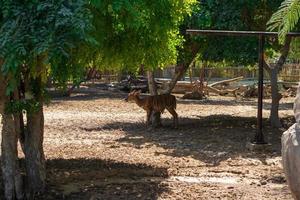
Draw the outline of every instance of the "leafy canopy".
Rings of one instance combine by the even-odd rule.
[[[192,8],[195,4],[197,0],[163,0],[155,1],[133,0],[92,0],[95,30],[93,35],[101,46],[95,50],[95,54],[97,62],[100,66],[115,69],[125,68],[135,70],[142,64],[151,69],[164,66],[168,64],[175,63],[177,58],[178,48],[182,45],[183,39],[179,32],[179,27],[185,17],[192,13]]]
[[[155,1],[133,0],[93,0],[89,1],[83,0],[25,0],[0,0],[0,56],[4,61],[0,72],[9,79],[8,91],[11,92],[16,86],[20,78],[24,78],[25,73],[27,79],[42,76],[44,81],[49,75],[62,84],[71,78],[75,80],[83,72],[86,67],[99,67],[119,70],[124,68],[134,71],[142,64],[151,69],[159,67],[176,62],[178,51],[184,39],[179,33],[179,26],[190,13],[197,0],[165,0]],[[42,68],[37,62],[40,58],[43,62]]]
[[[24,2],[23,0],[2,0],[0,3],[0,50],[0,57],[4,59],[4,63],[1,69],[2,74],[8,77],[9,81],[8,93],[12,91],[16,86],[21,77],[26,75],[28,79],[40,76],[45,80],[50,70],[57,79],[65,80],[68,75],[72,74],[72,71],[77,69],[81,59],[76,59],[76,52],[84,45],[89,44],[89,32],[92,28],[91,21],[92,16],[90,11],[87,7],[87,2],[83,0],[58,0],[52,1],[44,0],[40,1],[34,0],[28,0]],[[43,67],[37,65],[37,58],[43,58]]]
[[[298,23],[300,16],[300,1],[298,0],[286,0],[284,1],[283,1],[279,8],[272,16],[267,25],[269,30],[274,31],[274,30],[278,31],[278,34],[280,43],[283,43],[288,32],[292,31],[296,26]]]

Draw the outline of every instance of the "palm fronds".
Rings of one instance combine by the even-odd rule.
[[[279,42],[282,43],[284,42],[287,34],[290,31],[295,27],[299,20],[300,16],[300,0],[284,0],[278,10],[273,14],[271,18],[268,22],[267,24],[268,28],[268,30],[272,31],[277,30],[278,32]]]

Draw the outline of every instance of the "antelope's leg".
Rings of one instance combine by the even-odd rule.
[[[152,114],[151,110],[147,110],[146,113],[147,111],[146,125],[149,126],[150,125],[150,121],[151,115]]]
[[[178,115],[175,110],[174,108],[167,108],[167,109],[173,117],[173,119],[174,127],[177,128],[178,126]]]

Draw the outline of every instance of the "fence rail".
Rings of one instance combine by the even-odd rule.
[[[211,67],[204,69],[204,75],[205,79],[225,78],[229,78],[242,76],[246,79],[257,79],[258,75],[258,70],[259,69],[255,68],[250,69],[246,67]],[[285,64],[282,70],[278,75],[279,79],[280,80],[288,82],[299,82],[300,80],[300,64]],[[155,76],[155,77],[160,78],[171,78],[174,73],[175,72],[174,67],[169,67],[162,70],[160,70],[156,71]],[[197,68],[192,68],[191,70],[193,79],[197,79],[200,75],[201,69]],[[269,80],[269,77],[267,73],[265,73],[265,78]],[[186,77],[188,77],[188,75],[188,71]]]

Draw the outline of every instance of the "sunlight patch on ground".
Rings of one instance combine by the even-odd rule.
[[[236,177],[197,177],[179,176],[174,176],[169,178],[170,181],[177,181],[189,183],[193,183],[197,184],[202,183],[206,183],[223,184],[237,184],[239,181],[240,180]]]

